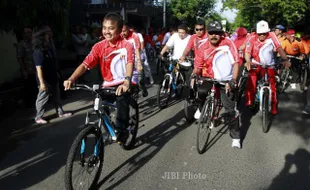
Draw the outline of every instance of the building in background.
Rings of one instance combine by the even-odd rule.
[[[122,15],[125,20],[139,28],[143,28],[147,29],[151,26],[162,26],[162,7],[158,0],[154,1],[155,0],[77,0],[71,1],[70,18],[70,24],[79,24],[83,23],[89,25],[94,22],[101,23],[102,19],[107,13],[114,12]]]

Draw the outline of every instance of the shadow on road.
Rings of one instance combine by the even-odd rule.
[[[138,137],[137,141],[147,145],[145,147],[119,166],[106,176],[105,176],[103,180],[99,182],[98,187],[101,189],[117,189],[117,186],[123,182],[150,161],[166,144],[168,142],[175,136],[190,125],[183,118],[184,114],[182,109],[176,115],[172,117],[168,120],[159,124],[143,135]],[[113,183],[107,187],[102,187],[106,182]]]
[[[306,116],[302,114],[302,110],[304,109],[305,95],[298,91],[290,91],[283,95],[281,94],[279,97],[280,104],[279,107],[278,114],[275,118],[271,127],[272,128],[270,129],[275,128],[285,134],[288,133],[294,133],[298,135],[303,138],[307,143],[310,138],[310,117],[306,117]]]
[[[302,190],[306,190],[310,189],[310,154],[307,150],[303,149],[298,149],[293,155],[288,153],[285,157],[285,163],[283,168],[279,174],[273,179],[271,184],[268,189],[269,190],[290,190],[295,189]]]
[[[18,130],[6,134],[6,139],[2,138],[0,142],[1,147],[0,166],[0,185],[1,189],[27,189],[41,182],[57,173],[65,164],[68,153],[73,140],[81,129],[85,121],[85,113],[78,113],[89,108],[90,96],[84,96],[84,94],[75,95],[75,96],[66,102],[78,100],[79,108],[75,110],[72,110],[75,114],[69,118],[57,119],[45,125],[32,125],[28,123],[33,123],[32,118],[28,116],[21,120],[17,118],[11,120],[11,128],[18,128]],[[49,189],[62,189],[61,184],[55,184],[45,188]],[[8,157],[6,156],[10,153]]]
[[[154,95],[147,99],[140,102],[139,103],[140,120],[140,122],[142,122],[154,116],[160,112],[161,112],[161,109],[158,108],[157,99],[157,95]],[[180,99],[173,98],[172,101],[169,102],[167,107],[170,107],[174,105],[179,103],[180,102],[184,100],[180,98]]]

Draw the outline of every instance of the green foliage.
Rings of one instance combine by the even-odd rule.
[[[192,23],[198,16],[200,17],[204,17],[209,16],[213,9],[215,4],[215,0],[171,0],[169,7],[170,7],[174,17],[181,21],[185,20],[190,23]]]
[[[235,25],[244,26],[248,28],[253,28],[256,22],[263,19],[267,21],[272,26],[277,25],[275,24],[280,24],[284,25],[288,27],[293,27],[298,24],[303,23],[305,24],[306,20],[306,16],[309,15],[310,9],[310,4],[309,0],[222,0],[224,8],[230,8],[230,9],[234,8],[238,10],[237,18],[235,20]]]
[[[52,26],[54,32],[59,36],[66,36],[68,32],[68,10],[70,6],[70,0],[2,0],[0,6],[1,15],[0,20],[0,30],[8,31],[13,30],[21,30],[23,26],[28,25],[35,27],[39,26],[41,24],[45,24],[47,23]]]

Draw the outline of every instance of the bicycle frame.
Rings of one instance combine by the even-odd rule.
[[[262,111],[263,102],[262,100],[263,94],[266,88],[267,91],[268,89],[269,95],[269,99],[268,106],[269,104],[268,110],[270,113],[271,109],[271,100],[272,90],[269,83],[268,68],[273,68],[273,66],[262,65],[262,69],[264,69],[265,70],[264,75],[261,79],[257,81],[257,90],[256,95],[257,93],[257,99],[259,103],[259,110]],[[256,69],[258,68],[254,68],[252,69]]]

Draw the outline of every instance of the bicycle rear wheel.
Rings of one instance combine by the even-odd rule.
[[[262,102],[263,100],[262,113],[262,129],[264,133],[267,133],[269,129],[270,120],[269,105],[269,93],[270,93],[269,91],[265,89],[263,93],[263,97]]]
[[[68,157],[66,162],[65,175],[65,186],[67,190],[80,189],[95,189],[101,173],[103,167],[104,149],[104,145],[100,130],[98,127],[92,126],[86,126],[78,135],[75,139],[70,149]],[[74,169],[74,165],[80,168],[75,171]],[[84,177],[89,177],[93,179],[80,179]],[[82,176],[78,177],[79,173]],[[77,179],[74,178],[77,177]]]
[[[130,98],[130,102],[129,103],[130,107],[130,111],[129,116],[130,116],[129,125],[127,129],[129,133],[129,136],[126,142],[121,144],[121,147],[126,150],[129,150],[133,148],[135,144],[139,125],[139,111],[137,102],[134,99]]]
[[[168,75],[166,75],[162,81],[160,83],[158,87],[157,94],[157,103],[159,108],[162,109],[166,107],[167,107],[169,101],[171,96],[171,85],[169,84],[170,82],[170,76]]]
[[[197,150],[199,154],[203,154],[205,151],[208,145],[208,142],[210,138],[212,125],[213,110],[214,110],[213,106],[214,106],[212,101],[211,98],[207,98],[206,102],[205,103],[201,112],[201,115],[198,122],[197,138],[196,143]]]
[[[181,72],[179,72],[176,79],[175,78],[176,83],[176,87],[175,92],[176,96],[179,97],[182,95],[184,89],[185,81],[183,76]]]

